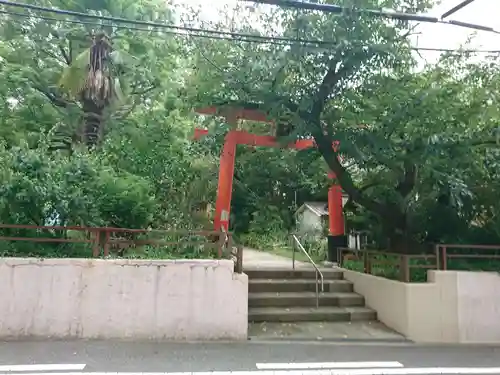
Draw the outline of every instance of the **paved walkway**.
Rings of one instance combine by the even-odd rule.
[[[292,259],[269,253],[248,248],[245,247],[243,251],[243,267],[250,268],[287,268],[292,269],[293,265]],[[296,267],[311,267],[311,265],[304,262],[296,261],[295,264]]]

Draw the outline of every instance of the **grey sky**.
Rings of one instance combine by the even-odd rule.
[[[443,48],[458,48],[466,42],[469,37],[474,36],[469,47],[474,48],[492,50],[500,50],[500,35],[488,32],[470,30],[458,27],[439,24],[422,24],[417,28],[420,33],[415,41],[415,45],[420,47]],[[497,14],[500,14],[500,0],[476,0],[447,19],[479,24],[495,28],[500,30],[500,19]],[[439,16],[447,10],[458,4],[461,0],[443,0],[440,5],[436,6],[429,14]],[[439,54],[431,53],[422,54],[428,60],[433,60]]]
[[[469,47],[474,48],[492,50],[500,50],[500,35],[482,31],[468,30],[460,27],[438,24],[420,24],[416,29],[420,34],[414,38],[414,44],[419,47],[442,48],[458,48],[466,42],[469,37],[475,36]],[[492,27],[500,30],[500,0],[475,0],[474,2],[451,16],[447,19],[480,24]],[[177,3],[195,6],[201,6],[203,18],[208,19],[218,19],[218,12],[226,6],[232,7],[236,4],[238,0],[176,0]],[[440,5],[433,8],[428,14],[439,16],[447,10],[458,4],[461,0],[442,0]],[[424,59],[429,62],[433,62],[438,58],[439,54],[434,52],[420,53]]]

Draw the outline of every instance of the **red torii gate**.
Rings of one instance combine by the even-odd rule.
[[[232,130],[227,133],[220,159],[218,187],[215,211],[214,228],[217,232],[222,228],[229,231],[229,220],[235,164],[236,148],[238,144],[243,145],[269,147],[282,147],[274,136],[258,135],[236,129],[238,120],[243,119],[257,122],[272,123],[262,111],[251,109],[229,107],[222,107],[211,106],[194,110],[199,114],[210,115],[219,115],[225,117],[226,123],[232,126]],[[333,248],[346,246],[342,200],[342,191],[340,186],[335,183],[329,188],[328,195],[329,229],[329,246],[330,260],[335,260],[336,256]],[[288,145],[285,147],[300,150],[315,147],[315,142],[311,139],[304,139]],[[193,139],[197,140],[208,134],[208,130],[196,128]],[[335,174],[331,171],[328,176],[334,180]]]

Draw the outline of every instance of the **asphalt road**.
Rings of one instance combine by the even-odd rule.
[[[398,362],[400,368],[391,370],[393,374],[418,374],[407,369],[424,368],[423,375],[444,373],[437,369],[433,372],[425,368],[462,368],[462,372],[455,372],[459,374],[475,374],[475,372],[463,372],[464,368],[489,368],[500,375],[500,347],[470,346],[422,346],[410,344],[365,345],[332,343],[260,343],[256,342],[234,343],[149,343],[97,341],[14,341],[12,342],[0,342],[0,375],[7,372],[10,365],[47,364],[84,364],[83,372],[137,372],[141,373],[206,372],[202,374],[213,371],[247,371],[246,375],[288,375],[341,374],[327,369],[331,366],[344,367],[337,362],[353,362],[348,366],[352,368],[364,362]],[[361,371],[346,370],[345,375],[376,375],[381,372],[370,372],[369,365],[364,364],[365,369]],[[259,372],[259,366],[273,369],[278,372]],[[17,370],[16,375],[24,375],[35,371]],[[315,362],[323,363],[306,369],[307,365]],[[57,374],[79,373],[82,371],[66,371]],[[273,365],[281,362],[288,365]],[[38,374],[48,374],[48,372],[38,372]],[[313,368],[323,366],[322,370]]]

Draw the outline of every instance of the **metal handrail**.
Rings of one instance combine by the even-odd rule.
[[[321,281],[321,293],[324,293],[324,277],[322,273],[317,266],[298,239],[296,235],[292,235],[292,237],[297,245],[298,245],[300,249],[306,256],[315,269],[316,283],[316,306],[318,309],[319,305],[319,297],[318,278],[318,274]],[[295,246],[293,246],[292,265],[292,266],[295,271]]]

